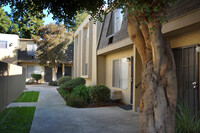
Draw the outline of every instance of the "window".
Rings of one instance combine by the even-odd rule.
[[[122,9],[117,9],[112,13],[111,18],[109,25],[108,32],[107,31],[107,36],[109,36],[119,31],[120,31],[122,23],[123,17],[123,13],[121,13]]]
[[[7,48],[7,41],[0,41],[0,48]]]
[[[126,59],[127,58],[123,58],[121,59],[113,60],[113,75],[112,84],[113,84],[112,86],[117,88],[126,89],[128,88],[128,63]]]
[[[30,75],[34,73],[37,74],[42,74],[42,70],[41,66],[27,66],[27,78],[30,78],[32,76]]]
[[[38,44],[27,44],[27,54],[31,56],[35,56],[36,55],[37,45]]]

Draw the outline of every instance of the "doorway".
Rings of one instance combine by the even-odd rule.
[[[178,87],[178,99],[184,103],[182,104],[184,104],[189,107],[189,110],[192,116],[198,111],[199,107],[199,88],[198,84],[199,78],[199,60],[198,62],[199,58],[198,54],[196,51],[196,46],[189,46],[191,47],[187,47],[177,48],[173,49],[174,58],[175,58],[176,68]]]

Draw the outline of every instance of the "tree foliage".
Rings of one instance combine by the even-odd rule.
[[[55,67],[59,65],[59,63],[63,58],[65,55],[65,50],[67,49],[67,45],[70,44],[73,38],[73,34],[70,32],[66,32],[66,29],[64,25],[60,24],[61,25],[57,25],[55,24],[51,23],[39,28],[36,34],[37,35],[33,37],[34,40],[39,46],[36,53],[37,53],[36,57],[40,62],[41,65],[44,65],[48,63],[51,67]]]
[[[33,35],[37,34],[36,33],[36,31],[39,27],[43,26],[43,22],[45,22],[41,19],[45,17],[46,16],[42,13],[38,12],[34,15],[30,15],[32,14],[30,12],[26,12],[22,15],[24,16],[19,16],[18,12],[16,10],[12,10],[11,14],[12,20],[13,18],[13,23],[17,24],[19,29],[21,39],[22,38],[29,38],[29,39],[33,37]]]
[[[18,33],[19,31],[19,30],[16,24],[14,23],[12,23],[11,19],[10,21],[8,14],[7,16],[7,12],[5,12],[1,7],[0,9],[0,33],[4,33],[15,34],[20,34]]]
[[[88,15],[88,13],[87,12],[83,12],[81,13],[77,12],[77,14],[74,18],[74,24],[71,24],[69,30],[70,31],[75,32],[80,25]]]

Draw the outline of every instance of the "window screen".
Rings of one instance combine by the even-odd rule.
[[[127,63],[126,58],[122,58],[122,59],[113,60],[113,80],[112,78],[113,83],[113,87],[124,89],[127,89],[128,87],[128,61]]]
[[[7,48],[7,41],[0,41],[0,48]]]

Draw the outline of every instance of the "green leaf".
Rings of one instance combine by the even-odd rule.
[[[158,7],[155,6],[153,9],[154,12],[158,12]]]

